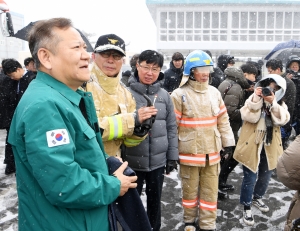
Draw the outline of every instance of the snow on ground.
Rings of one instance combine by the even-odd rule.
[[[268,191],[264,198],[265,203],[269,204],[270,210],[268,213],[263,213],[255,208],[251,209],[254,215],[255,223],[253,228],[243,224],[242,217],[243,207],[239,203],[240,184],[241,184],[243,175],[241,166],[239,164],[229,176],[228,183],[232,184],[236,187],[235,191],[228,193],[226,199],[218,201],[217,220],[217,230],[224,231],[275,231],[283,230],[284,225],[289,205],[294,192],[290,190],[280,183],[275,177],[271,179]],[[4,145],[6,133],[5,130],[0,130],[0,231],[17,231],[17,216],[18,208],[15,177],[14,174],[7,176],[4,174],[5,166],[3,163],[4,155]],[[162,211],[162,222],[161,231],[183,231],[184,227],[183,221],[183,212],[181,204],[181,185],[177,171],[173,171],[170,175],[166,175],[163,187],[163,191],[161,203]],[[146,196],[143,191],[141,198],[143,203],[146,207]]]

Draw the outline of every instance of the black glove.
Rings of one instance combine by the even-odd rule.
[[[222,158],[226,160],[227,160],[231,159],[233,154],[232,147],[225,147],[223,152],[220,153]]]
[[[175,169],[178,170],[177,165],[177,161],[175,160],[167,160],[166,167],[166,173],[167,175],[172,171]]]

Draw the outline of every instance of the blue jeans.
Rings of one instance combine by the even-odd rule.
[[[258,168],[258,172],[254,173],[250,170],[247,167],[243,166],[243,172],[244,176],[241,188],[240,201],[240,203],[246,206],[251,206],[252,202],[252,195],[258,198],[262,198],[266,191],[268,187],[271,175],[272,175],[272,169],[270,172],[268,169],[268,164],[264,148],[263,146],[260,156],[260,162]]]

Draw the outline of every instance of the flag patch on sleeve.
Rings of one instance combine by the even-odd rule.
[[[70,143],[70,141],[68,133],[66,129],[57,129],[55,130],[47,131],[46,134],[47,139],[48,147],[53,147],[68,144]]]

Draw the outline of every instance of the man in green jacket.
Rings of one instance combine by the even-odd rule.
[[[109,175],[106,160],[107,156],[104,151],[91,93],[78,90],[76,89],[91,77],[88,67],[89,55],[86,51],[86,45],[78,32],[73,26],[69,19],[59,18],[36,22],[29,35],[29,46],[32,56],[35,60],[38,71],[36,79],[32,81],[16,110],[10,128],[9,139],[15,156],[17,185],[19,204],[19,215],[18,219],[20,231],[64,230],[97,231],[109,231],[108,205],[118,197],[124,195],[128,189],[136,187],[136,176],[130,177],[122,175],[128,163],[124,162],[114,173],[114,177]]]

